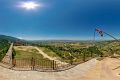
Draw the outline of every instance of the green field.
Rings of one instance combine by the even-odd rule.
[[[29,59],[33,58],[40,59],[45,59],[43,57],[36,49],[32,48],[24,47],[20,46],[16,46],[14,47],[16,54],[15,59]]]
[[[40,49],[49,56],[53,57],[60,58],[56,53],[49,49],[45,47],[39,47],[39,49]]]
[[[101,53],[97,47],[93,46],[89,47],[85,47],[86,44],[82,46],[82,44],[74,43],[69,43],[71,44],[67,43],[63,45],[63,44],[62,42],[60,46],[60,43],[55,43],[57,44],[54,43],[52,44],[47,44],[37,45],[39,46],[42,51],[43,49],[43,53],[44,52],[50,56],[55,57],[60,57],[58,58],[62,60],[60,61],[71,62],[71,60],[74,62],[78,62],[85,61],[89,60],[100,55]],[[81,46],[83,47],[80,47]]]
[[[29,65],[27,64],[31,65],[31,60],[35,60],[35,64],[41,66],[47,67],[51,67],[53,65],[51,65],[53,61],[48,60],[50,59],[45,58],[35,49],[31,47],[27,46],[14,46],[15,54],[16,54],[14,58],[15,58],[16,62],[16,65],[20,67],[22,64],[22,66],[25,65]]]
[[[118,54],[119,56],[120,52],[120,42],[112,41],[100,41],[95,43],[93,44],[95,45],[91,46],[91,43],[87,42],[44,42],[35,44],[35,41],[33,46],[36,46],[49,56],[54,57],[52,58],[56,58],[62,61],[64,61],[68,63],[73,62],[77,62],[86,61],[96,57],[106,57],[113,56],[113,54]],[[38,53],[38,51],[33,48],[21,47],[17,48],[19,49],[15,49],[16,53],[17,53],[15,57],[17,59],[22,59],[26,58],[27,59],[31,59],[32,57],[38,59],[42,59],[46,60],[42,55]],[[22,48],[25,49],[27,50],[22,50]]]

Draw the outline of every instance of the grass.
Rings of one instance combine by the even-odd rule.
[[[51,67],[52,61],[51,61],[48,59],[43,57],[36,49],[32,48],[27,48],[27,46],[25,50],[25,47],[16,47],[15,45],[14,50],[15,48],[15,53],[16,53],[15,57],[17,64],[17,66],[26,65],[31,65],[31,62],[32,58],[35,59],[36,64],[35,62],[35,64],[41,66],[47,67]]]
[[[59,57],[56,53],[49,49],[44,47],[39,47],[41,50],[49,56],[54,57]]]
[[[32,57],[35,58],[39,59],[43,59],[43,56],[41,54],[37,54],[39,53],[32,51],[34,52],[30,52],[21,50],[14,50],[16,51],[16,55],[15,58],[18,59],[31,59]]]
[[[50,49],[46,47],[39,47],[41,50],[49,56],[54,57],[64,62],[70,63],[71,62],[71,58],[69,54],[71,52],[61,50],[57,51],[62,55],[60,56],[55,52],[54,52]],[[72,59],[72,61],[77,63],[78,62],[82,62],[83,60],[83,56],[80,54],[76,56],[76,53],[72,53],[71,55],[72,55],[74,59]],[[64,58],[63,59],[63,57],[64,57]]]
[[[37,50],[33,48],[29,48],[25,47],[27,48],[23,47],[15,47],[15,51],[16,53],[15,58],[18,59],[31,59],[33,57],[34,58],[43,59],[43,56],[40,54],[39,54]]]

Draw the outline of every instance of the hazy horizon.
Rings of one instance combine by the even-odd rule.
[[[93,41],[94,39],[94,37],[93,36],[88,38],[89,37],[83,37],[85,38],[81,37],[26,37],[28,36],[24,37],[19,37],[11,35],[1,34],[0,35],[13,37],[16,38],[24,40],[34,41],[34,40],[38,41],[36,40],[71,40],[75,41],[73,40],[78,41],[88,41],[86,40]],[[99,41],[110,40],[115,40],[113,38],[109,37],[109,36],[104,38],[104,37],[97,36],[96,35],[95,40]],[[118,39],[120,39],[120,38],[116,37]]]

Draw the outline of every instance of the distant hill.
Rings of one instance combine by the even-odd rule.
[[[14,41],[20,40],[20,39],[13,37],[4,35],[0,35],[0,41],[2,39],[7,40],[11,42],[16,42]]]
[[[22,45],[26,44],[27,41],[17,38],[11,36],[1,35],[0,36],[0,40],[6,40],[10,42],[11,44],[12,42],[16,45]]]

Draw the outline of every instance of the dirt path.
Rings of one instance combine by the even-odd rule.
[[[84,80],[80,78],[84,75],[86,75],[86,74],[92,67],[96,65],[97,61],[94,59],[90,60],[90,61],[80,64],[77,66],[71,69],[65,71],[59,72],[44,72],[30,71],[16,71],[8,69],[1,67],[0,68],[0,80]],[[76,79],[77,78],[79,79]]]
[[[109,60],[105,60],[102,62],[101,63],[101,71],[100,76],[101,74],[101,79],[103,80],[107,79],[108,80],[120,80],[115,76],[117,75],[113,74],[112,70],[111,70],[109,65],[108,67],[108,63],[107,62],[105,62]]]
[[[120,80],[120,76],[116,75],[120,72],[116,72],[112,69],[116,67],[116,65],[119,65],[120,60],[119,60],[112,58],[107,58],[99,62],[98,63],[98,64],[89,71],[85,76],[80,79],[76,79],[79,80]]]
[[[120,69],[114,70],[113,69],[120,65],[120,60],[112,58],[107,58],[101,61],[97,61],[96,59],[93,59],[87,62],[80,64],[77,66],[73,68],[66,71],[58,72],[45,72],[29,71],[17,71],[11,70],[1,67],[0,68],[0,80],[49,80],[47,79],[52,80],[120,80],[120,76],[118,74],[120,73]]]
[[[55,60],[53,58],[49,56],[37,47],[34,48],[39,51],[39,53],[43,55],[44,58],[47,58],[51,60]]]
[[[50,60],[55,60],[57,64],[60,64],[65,65],[69,63],[63,62],[61,61],[49,56],[37,47],[34,47],[35,49],[39,51],[39,53],[43,55],[44,58],[48,58]]]

